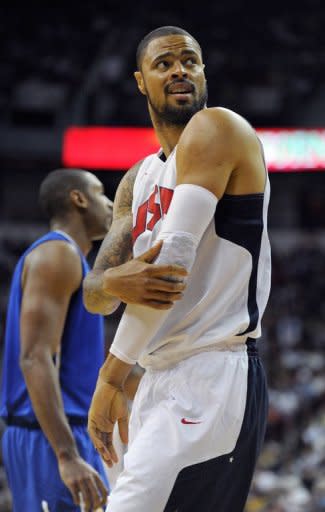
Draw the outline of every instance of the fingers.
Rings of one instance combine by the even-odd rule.
[[[105,504],[107,499],[107,490],[96,473],[90,475],[81,482],[80,483],[79,488],[78,499],[78,503],[82,510],[93,510],[98,508]]]
[[[89,434],[96,449],[106,464],[110,467],[112,467],[114,463],[118,463],[118,458],[114,447],[112,441],[112,432],[103,432],[101,431],[93,425],[90,425],[89,429]],[[113,429],[113,423],[112,425],[112,431]]]
[[[96,474],[95,472],[94,477],[95,481],[100,494],[102,497],[103,501],[104,502],[100,504],[102,505],[106,504],[108,495],[108,491],[106,487],[97,472]]]
[[[163,241],[158,241],[156,244],[147,251],[141,255],[137,258],[138,260],[143,261],[148,263],[152,263],[156,258],[159,254],[162,246]]]
[[[172,308],[174,304],[173,302],[162,302],[151,300],[146,300],[148,301],[143,301],[142,305],[147,306],[145,307],[150,307],[157,310],[168,310]]]
[[[123,419],[119,419],[118,422],[119,433],[121,440],[124,444],[127,444],[128,442],[128,418],[121,418]]]
[[[100,441],[99,440],[95,446],[97,450],[101,457],[108,466],[112,468],[113,464],[118,462],[118,458],[112,442],[107,443],[107,445]]]
[[[165,279],[159,279],[154,277],[149,279],[148,280],[146,287],[147,290],[159,291],[173,293],[179,293],[184,291],[187,285],[183,282],[169,281]]]
[[[150,277],[147,281],[142,304],[157,309],[170,309],[175,301],[180,301],[183,297],[183,292],[186,287],[185,283],[176,282],[168,281],[160,279],[150,279]]]
[[[70,485],[69,489],[72,495],[74,503],[81,507],[81,512],[86,511],[94,510],[106,504],[107,500],[108,492],[105,486],[96,472],[84,478],[78,482],[76,482],[72,485]]]
[[[79,503],[79,486],[77,482],[73,482],[75,483],[69,485],[69,489],[72,495],[73,501],[77,506]]]
[[[183,297],[183,293],[172,293],[156,291],[147,291],[145,295],[144,300],[150,300],[160,302],[173,302],[176,300],[181,300]]]
[[[187,270],[183,267],[178,265],[174,265],[170,264],[171,265],[154,265],[150,266],[149,273],[152,276],[159,277],[157,278],[169,277],[182,278],[187,276],[188,274]]]
[[[116,453],[112,443],[112,438],[113,424],[111,424],[111,432],[103,432],[97,428],[95,423],[91,419],[88,426],[88,431],[92,441],[96,449],[99,453],[103,460],[111,467],[113,463],[118,461]]]
[[[94,496],[92,494],[92,489],[91,491],[92,486],[90,482],[88,484],[87,480],[83,480],[79,485],[78,500],[77,504],[80,506],[81,512],[86,512],[84,511],[92,510],[98,500],[98,495],[96,490]],[[93,499],[94,497],[94,501],[93,503]]]
[[[104,461],[109,467],[113,467],[113,464],[118,462],[118,457],[117,455],[114,447],[112,441],[111,441],[107,443],[107,445],[104,450],[101,449],[101,445],[100,445],[98,450],[101,456]]]

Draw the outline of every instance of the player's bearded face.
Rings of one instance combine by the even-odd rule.
[[[194,114],[206,106],[207,98],[207,88],[202,59],[201,50],[197,43],[190,36],[176,35],[170,35],[152,40],[148,45],[143,58],[141,71],[135,74],[141,93],[147,97],[150,113],[156,121],[174,125],[185,125]]]
[[[198,91],[196,86],[189,80],[185,79],[176,80],[170,84],[171,87],[165,87],[165,102],[160,102],[156,100],[154,95],[151,95],[147,90],[147,100],[156,116],[166,123],[176,125],[186,125],[193,115],[204,108],[207,102],[208,95],[206,81],[204,84],[203,90]],[[192,94],[193,96],[191,101],[183,101],[179,99],[173,102],[169,102],[169,93],[168,91],[173,85],[180,88],[185,85],[188,88],[192,87]]]

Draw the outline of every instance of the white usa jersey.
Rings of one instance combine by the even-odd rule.
[[[267,231],[267,213],[270,191],[269,182],[267,177],[264,193],[244,195],[224,195],[217,204],[215,215],[205,232],[197,249],[196,259],[187,282],[187,287],[181,300],[175,303],[166,320],[144,351],[139,360],[140,365],[146,368],[161,368],[175,363],[196,353],[211,350],[243,350],[247,337],[258,338],[261,334],[261,320],[270,293],[271,265],[270,246]],[[139,256],[153,245],[158,236],[162,221],[168,210],[176,183],[176,147],[165,162],[158,153],[147,157],[140,167],[134,184],[132,210],[133,214],[133,249],[134,257]]]

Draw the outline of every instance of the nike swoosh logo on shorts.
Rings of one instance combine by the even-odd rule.
[[[200,421],[194,421],[184,418],[182,418],[181,421],[182,424],[199,424],[203,422]]]

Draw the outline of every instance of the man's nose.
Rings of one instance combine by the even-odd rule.
[[[177,61],[178,62],[175,62],[173,67],[172,70],[172,78],[187,77],[187,71],[185,67],[181,62]]]

